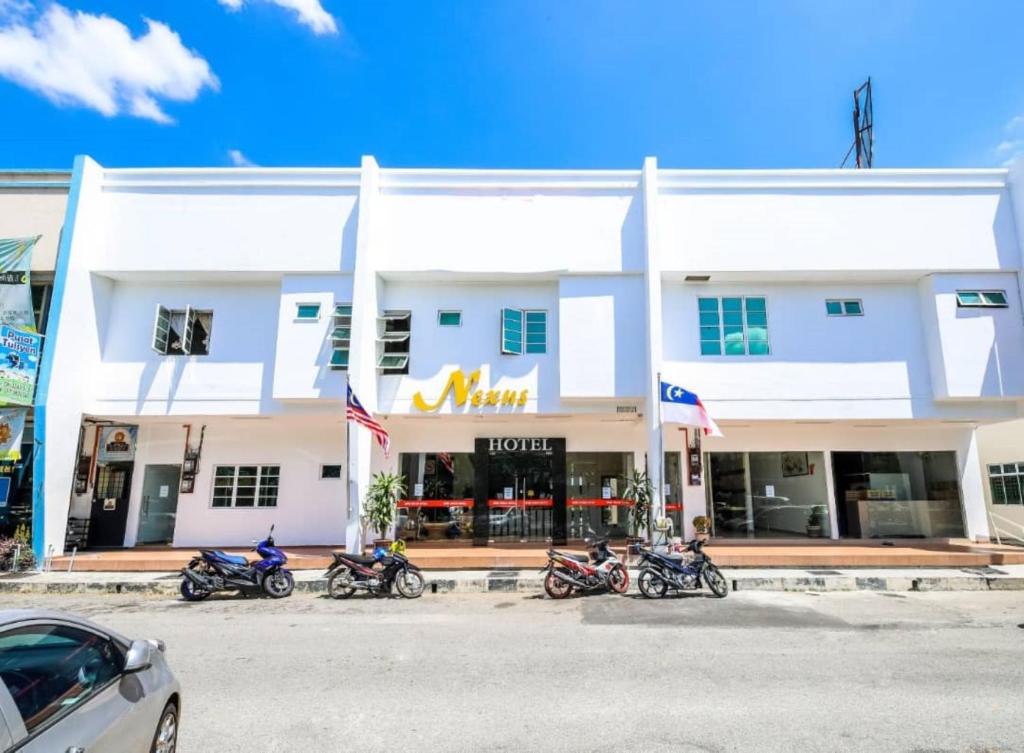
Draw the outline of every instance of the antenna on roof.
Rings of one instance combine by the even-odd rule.
[[[873,116],[871,80],[869,76],[866,82],[853,91],[854,104],[853,115],[854,141],[845,156],[840,167],[845,167],[852,153],[856,153],[855,168],[871,168],[873,164]]]

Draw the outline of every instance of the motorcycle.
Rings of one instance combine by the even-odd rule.
[[[379,547],[370,555],[362,555],[339,552],[333,552],[333,562],[326,573],[328,594],[335,599],[347,599],[358,590],[364,590],[375,596],[390,595],[393,585],[401,596],[411,599],[421,596],[425,588],[425,580],[419,568],[410,562],[405,555],[405,541],[399,540],[393,543],[389,549]]]
[[[181,594],[186,601],[201,601],[216,591],[233,590],[245,593],[262,591],[272,598],[282,598],[290,595],[294,587],[294,579],[291,572],[284,567],[288,556],[274,545],[273,524],[266,539],[254,543],[254,549],[262,559],[249,562],[245,556],[231,555],[219,550],[201,549],[199,556],[193,557],[188,566],[182,569]]]
[[[589,556],[579,555],[552,549],[548,551],[549,562],[540,572],[547,572],[544,582],[545,591],[552,599],[560,599],[568,597],[574,589],[586,592],[603,588],[619,594],[625,593],[629,586],[629,574],[626,568],[609,547],[607,538],[595,539],[585,539]]]
[[[703,551],[704,541],[694,540],[687,544],[686,551],[692,554],[692,558],[686,559],[683,554],[661,554],[648,549],[641,549],[640,569],[638,583],[641,593],[648,598],[662,598],[670,588],[676,591],[700,589],[702,581],[716,598],[724,598],[728,592],[728,584],[726,578]]]

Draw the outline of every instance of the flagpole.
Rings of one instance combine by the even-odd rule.
[[[347,513],[346,528],[351,525],[351,518],[353,513],[351,479],[350,422],[348,416],[348,397],[350,386],[348,373],[346,370],[346,389],[344,410],[345,436],[345,491],[347,503]]]
[[[660,505],[661,517],[667,517],[665,498],[664,500],[665,476],[663,427],[662,408],[662,381],[660,370],[657,374],[658,425],[659,451],[658,465],[659,469],[659,477],[658,482],[660,487],[656,492],[656,499],[660,499]],[[652,547],[654,544],[654,536],[653,525],[649,531]]]

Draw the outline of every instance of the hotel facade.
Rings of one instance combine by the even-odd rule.
[[[650,158],[636,171],[471,171],[382,169],[369,157],[356,169],[109,169],[82,157],[75,164],[37,399],[35,545],[40,553],[80,547],[240,545],[274,526],[283,545],[358,544],[360,502],[374,472],[402,473],[407,485],[397,524],[399,536],[440,546],[577,540],[591,530],[618,538],[628,533],[627,480],[634,469],[646,469],[659,493],[654,515],[671,518],[675,535],[692,535],[694,516],[708,515],[716,538],[989,538],[978,429],[1024,416],[1024,317],[1021,280],[1024,176],[1005,170],[735,171],[665,170]],[[659,421],[658,377],[698,393],[726,436],[712,439]],[[344,421],[346,382],[392,436],[388,458],[365,430]]]

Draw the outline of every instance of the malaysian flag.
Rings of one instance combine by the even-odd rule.
[[[454,461],[452,455],[448,453],[438,453],[437,457],[440,462],[450,473],[454,474]]]
[[[352,421],[369,429],[372,433],[384,451],[385,457],[389,457],[390,439],[388,432],[365,410],[349,385],[347,392],[347,401],[346,414],[347,420]]]

